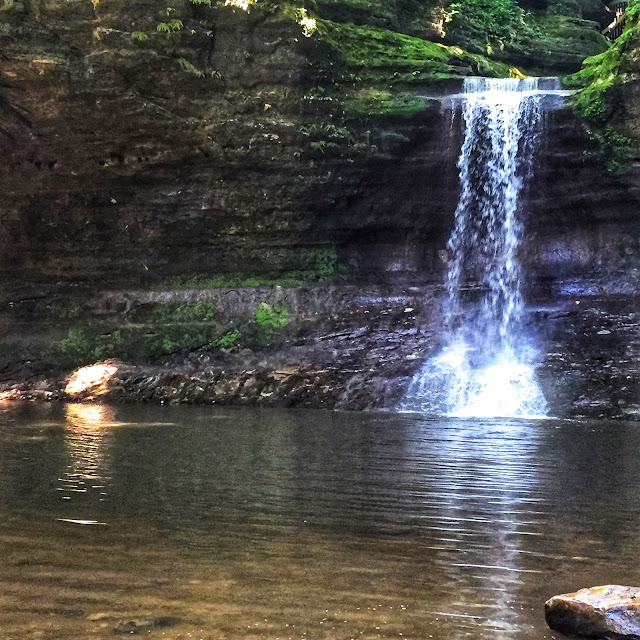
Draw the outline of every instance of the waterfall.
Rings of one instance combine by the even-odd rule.
[[[542,96],[546,92],[553,93],[559,88],[552,78],[507,79],[469,78],[465,82],[462,104],[464,138],[459,158],[460,195],[455,214],[455,224],[447,245],[448,263],[443,311],[445,343],[441,351],[427,361],[411,382],[399,410],[438,413],[459,416],[540,416],[546,414],[546,403],[536,380],[533,364],[535,352],[522,328],[524,305],[521,288],[522,273],[517,254],[523,232],[520,210],[520,197],[532,167],[532,161],[543,124]],[[481,290],[480,299],[471,304],[466,300],[471,283]]]

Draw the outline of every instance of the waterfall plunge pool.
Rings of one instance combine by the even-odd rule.
[[[100,405],[14,405],[0,411],[0,637],[77,640],[112,638],[138,624],[145,637],[184,640],[394,638],[541,640],[555,637],[545,626],[542,603],[551,595],[601,583],[639,583],[637,553],[640,518],[640,429],[638,424],[544,420],[426,418],[420,415],[178,407],[112,407]],[[147,630],[144,625],[156,619],[167,623]]]

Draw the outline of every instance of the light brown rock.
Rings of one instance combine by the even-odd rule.
[[[616,585],[606,585],[578,590],[578,592],[554,596],[545,603],[545,618],[551,628],[564,634],[588,638],[617,638],[640,639],[640,588]]]

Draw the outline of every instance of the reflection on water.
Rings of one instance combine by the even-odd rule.
[[[69,458],[63,476],[59,478],[60,485],[58,489],[63,500],[71,500],[74,493],[88,494],[102,502],[106,495],[106,484],[109,480],[111,461],[109,453],[113,434],[107,429],[115,423],[114,409],[104,405],[74,403],[66,405],[65,437]],[[85,500],[89,497],[84,495]]]
[[[640,433],[634,424],[434,419],[414,415],[168,408],[114,408],[80,404],[64,407],[17,406],[0,412],[0,638],[105,639],[135,620],[149,637],[182,639],[289,638],[319,639],[372,638],[540,640],[553,637],[543,623],[542,604],[549,595],[604,582],[638,583],[640,577],[636,557],[640,508],[637,480],[640,475]],[[158,618],[173,620],[169,627],[152,626]]]

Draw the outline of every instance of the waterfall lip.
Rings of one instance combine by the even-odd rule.
[[[454,93],[436,93],[422,94],[417,97],[426,100],[435,100],[439,102],[442,109],[453,109],[459,107],[472,95],[476,96],[483,95],[494,95],[498,93],[512,94],[516,93],[523,98],[530,96],[539,96],[544,102],[544,107],[546,111],[562,107],[565,99],[575,94],[578,90],[572,89],[565,89],[561,87],[560,78],[551,76],[531,77],[521,79],[507,78],[499,79],[480,76],[464,77],[462,90]]]
[[[577,90],[533,90],[520,93],[521,97],[536,96],[541,99],[545,111],[552,111],[563,107],[567,98],[575,94]],[[441,110],[452,110],[461,107],[466,100],[472,95],[477,97],[493,95],[498,92],[490,91],[484,92],[475,92],[471,94],[465,93],[460,93],[450,94],[435,98],[434,97],[420,96],[420,98],[429,99],[436,99],[440,104]]]

